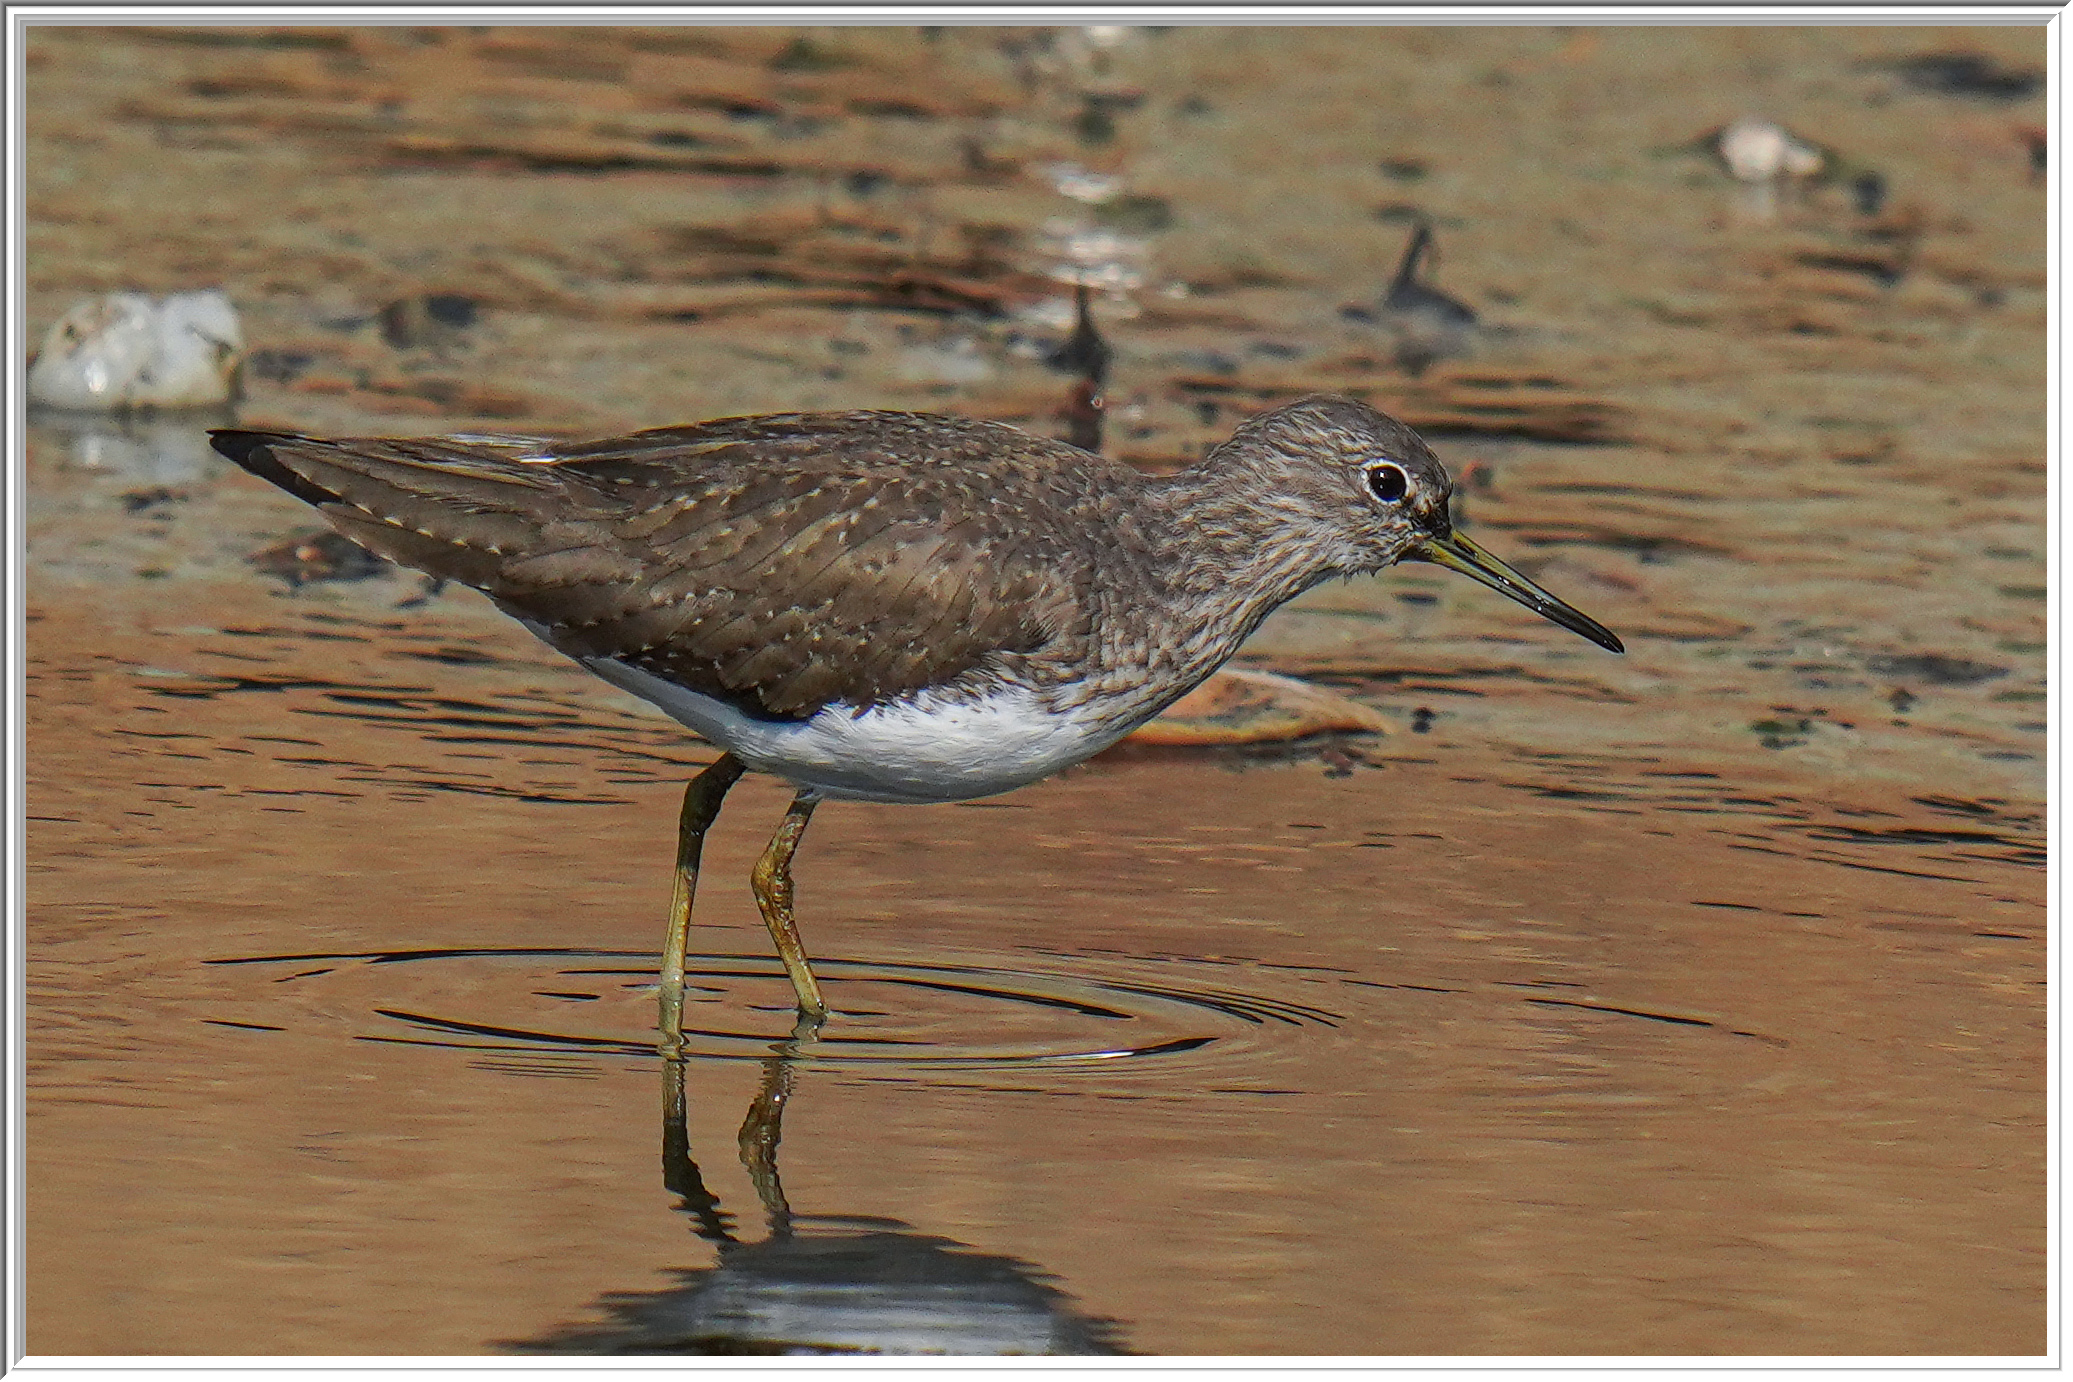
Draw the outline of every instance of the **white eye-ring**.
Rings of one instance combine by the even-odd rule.
[[[1396,503],[1404,498],[1410,486],[1409,476],[1402,468],[1392,463],[1381,463],[1368,468],[1366,474],[1368,487],[1376,499],[1386,503]]]

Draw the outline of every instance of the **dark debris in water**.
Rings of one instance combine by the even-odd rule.
[[[2047,856],[2036,842],[1990,830],[1901,827],[1877,829],[1832,824],[1809,827],[1807,832],[1812,838],[1839,842],[1880,845],[1938,845],[1992,847],[1987,853],[1959,856],[1992,858],[2029,867],[2042,867]]]
[[[2049,139],[2047,131],[2041,126],[2021,126],[2015,132],[2015,137],[2026,149],[2030,179],[2033,184],[2042,184],[2048,172],[2049,164]]]
[[[1974,52],[1946,51],[1918,54],[1886,61],[1878,65],[1897,74],[1907,86],[1928,94],[2006,102],[2024,99],[2041,91],[2046,81],[2043,70],[2003,65],[1991,57]]]
[[[263,572],[284,579],[292,590],[306,584],[329,581],[359,581],[381,575],[390,570],[392,564],[332,530],[298,533],[249,555],[246,562]]]
[[[1763,747],[1775,750],[1798,746],[1806,743],[1814,728],[1813,719],[1803,716],[1795,721],[1762,719],[1751,722],[1748,728],[1759,736],[1759,742]]]
[[[285,384],[293,382],[307,373],[317,360],[314,352],[291,349],[263,348],[254,351],[246,358],[244,369],[249,377],[269,383]]]
[[[395,650],[396,656],[440,663],[445,665],[462,666],[483,666],[498,665],[506,660],[480,650],[449,644],[443,644],[435,647],[425,648],[414,648],[406,647]]]
[[[1888,192],[1886,181],[1882,175],[1873,171],[1865,171],[1850,181],[1850,191],[1855,209],[1862,216],[1877,216],[1884,209]]]
[[[1936,795],[1918,795],[1909,800],[1939,813],[1979,819],[2007,819],[2035,824],[2041,823],[2041,816],[2034,812],[2020,812],[2010,813],[2006,809],[2009,804],[2005,799],[1996,798],[1967,799]]]
[[[1542,997],[1527,997],[1522,1001],[1545,1006],[1557,1006],[1638,1018],[1668,1024],[1708,1028],[1715,1027],[1716,1023],[1703,1019],[1611,1005]]]
[[[438,292],[410,296],[394,300],[383,306],[378,314],[383,339],[392,347],[401,350],[423,347],[451,345],[458,342],[461,333],[476,323],[479,314],[477,300],[464,294]]]
[[[1934,653],[1883,655],[1868,656],[1865,665],[1871,671],[1882,676],[1912,678],[1938,686],[1963,686],[1974,685],[2006,676],[2011,671],[2007,667]]]
[[[1170,229],[1176,218],[1169,202],[1163,197],[1141,194],[1125,194],[1099,204],[1093,213],[1096,223],[1106,228],[1130,234],[1148,234]]]
[[[1832,272],[1858,275],[1883,288],[1890,288],[1898,284],[1907,271],[1911,246],[1903,246],[1901,253],[1876,253],[1824,251],[1804,251],[1794,256],[1797,262],[1807,267]]]
[[[123,492],[119,497],[125,512],[133,515],[150,513],[161,517],[170,516],[165,512],[170,505],[188,498],[185,493],[163,486]]]

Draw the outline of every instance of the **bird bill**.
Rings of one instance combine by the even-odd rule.
[[[1457,571],[1508,596],[1545,618],[1613,652],[1625,651],[1619,638],[1598,623],[1552,595],[1466,537],[1452,532],[1430,537],[1404,554],[1407,559],[1426,561]]]

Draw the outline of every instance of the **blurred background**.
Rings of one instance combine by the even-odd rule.
[[[2044,1347],[2045,96],[2042,28],[47,28],[26,40],[29,429],[30,1349],[37,1353],[939,1350],[1192,1353],[2033,1353]],[[776,1059],[784,990],[740,882],[784,793],[752,782],[710,851],[707,1058],[656,1103],[651,982],[676,790],[710,751],[532,642],[479,599],[370,559],[207,450],[204,428],[230,421],[328,434],[494,431],[599,434],[745,412],[895,406],[1004,420],[1157,470],[1188,464],[1249,414],[1312,391],[1361,396],[1421,429],[1453,471],[1466,530],[1627,640],[1618,660],[1433,567],[1313,591],[1263,626],[1238,663],[1322,690],[1204,748],[1147,742],[990,804],[827,811],[800,873],[802,926],[858,1021],[852,1053]]]

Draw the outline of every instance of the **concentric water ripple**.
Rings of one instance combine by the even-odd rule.
[[[814,1064],[942,1069],[1139,1061],[1219,1048],[1230,1055],[1297,1028],[1338,1025],[1339,1014],[1288,1000],[1192,983],[1187,961],[1121,962],[1102,957],[1105,968],[1158,971],[1098,977],[978,964],[865,961],[817,958],[814,965],[835,1011],[825,1028],[798,1055]],[[335,1027],[342,1022],[355,1038],[483,1051],[650,1058],[655,1052],[656,957],[649,952],[559,949],[449,949],[243,957],[208,961],[278,988],[244,987],[242,1012],[271,1012],[266,1027],[301,1019]],[[694,1057],[760,1059],[791,1037],[791,990],[776,958],[762,955],[687,955],[686,1052]]]

